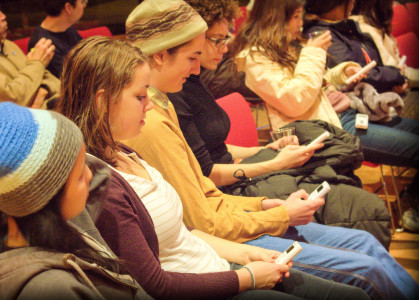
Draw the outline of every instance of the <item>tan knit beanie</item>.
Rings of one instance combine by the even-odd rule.
[[[164,50],[172,48],[187,42],[205,32],[208,28],[206,23],[195,10],[182,0],[145,0],[134,9],[126,20],[126,37],[128,42],[141,49],[142,52],[149,55]]]

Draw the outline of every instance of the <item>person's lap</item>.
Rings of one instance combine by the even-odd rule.
[[[327,180],[331,186],[331,190],[326,197],[326,204],[318,209],[315,214],[315,221],[322,224],[366,230],[372,234],[388,249],[391,237],[388,227],[390,217],[383,201],[375,195],[359,188],[345,184],[332,184],[337,179],[332,176],[329,178],[327,173],[323,174],[317,173],[309,178],[314,179],[315,176],[319,183],[311,183],[303,182],[303,176],[277,175],[271,176],[264,180],[248,186],[243,189],[237,189],[238,195],[249,196],[265,196],[272,199],[285,199],[292,193],[300,189],[304,189],[309,193],[316,189],[321,181]]]
[[[290,269],[290,276],[287,278],[283,277],[282,282],[276,285],[273,290],[249,290],[241,293],[233,297],[234,300],[261,299],[284,299],[288,300],[301,299],[309,299],[338,300],[350,299],[363,300],[369,299],[369,296],[361,289],[348,285],[337,283],[331,280],[326,280],[295,269]],[[236,269],[240,267],[239,265],[235,265],[232,269]]]
[[[355,129],[355,121],[356,111],[349,110],[342,113],[340,118],[343,128],[359,138],[364,151],[365,159],[372,162],[400,166],[413,167],[417,168],[419,161],[419,121],[398,117],[394,117],[392,121],[385,123],[377,123],[369,122],[367,130],[359,129]]]
[[[279,251],[284,251],[295,239],[301,243],[303,250],[293,259],[295,268],[322,278],[360,287],[374,298],[403,298],[404,295],[413,299],[414,295],[419,292],[417,284],[410,276],[368,232],[358,230],[327,226],[319,224],[311,223],[307,225],[291,227],[282,238],[265,235],[257,239],[247,242],[249,244]]]

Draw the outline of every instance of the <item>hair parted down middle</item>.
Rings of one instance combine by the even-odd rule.
[[[295,53],[298,54],[300,49],[297,43],[292,44],[292,37],[288,31],[288,23],[297,9],[304,6],[305,0],[255,0],[254,5],[249,17],[235,38],[232,47],[232,55],[233,57],[240,53],[242,50],[255,48],[257,51],[249,51],[252,56],[255,52],[262,53],[270,60],[288,68],[293,70],[298,58],[291,54],[291,48],[295,46]]]
[[[113,164],[115,155],[119,148],[117,144],[112,137],[109,116],[110,103],[115,103],[119,98],[123,88],[131,83],[134,74],[135,68],[147,62],[139,49],[130,45],[126,42],[121,40],[113,40],[107,37],[91,37],[80,42],[69,52],[65,60],[61,80],[61,97],[56,110],[74,122],[82,131],[86,147],[86,151],[110,164]],[[99,90],[104,90],[103,96],[97,102],[96,97]]]
[[[232,23],[234,19],[238,18],[240,13],[239,9],[238,2],[234,0],[185,0],[188,4],[198,12],[205,21],[209,28],[215,23],[225,19],[230,23]]]

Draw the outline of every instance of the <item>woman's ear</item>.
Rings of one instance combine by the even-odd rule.
[[[103,89],[101,89],[97,91],[95,95],[95,100],[96,106],[99,111],[104,110],[105,113],[107,110],[107,106],[105,102],[104,96],[105,90]]]
[[[7,247],[14,248],[28,246],[28,244],[21,233],[16,222],[14,218],[10,216],[7,216],[8,231],[7,236],[6,243]]]
[[[155,64],[160,67],[163,65],[167,58],[168,58],[169,54],[166,49],[162,51],[158,52],[152,55],[152,59]]]

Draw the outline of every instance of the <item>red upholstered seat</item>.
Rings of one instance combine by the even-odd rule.
[[[82,38],[85,38],[93,36],[103,36],[112,37],[112,34],[108,27],[104,26],[100,26],[102,27],[97,27],[85,30],[82,30],[78,31]]]
[[[234,29],[234,33],[236,34],[246,20],[247,18],[247,9],[244,5],[243,7],[240,7],[240,15],[237,19],[236,18],[234,22],[235,24]]]
[[[396,37],[409,32],[413,31],[409,14],[407,8],[403,5],[396,5],[398,6],[393,6],[393,18],[392,22],[393,28],[392,34]]]
[[[417,35],[412,32],[409,32],[402,35],[396,37],[400,54],[400,56],[406,55],[407,59],[406,61],[406,65],[413,68],[419,68],[419,57],[418,53],[419,47],[419,39]]]
[[[28,37],[29,38],[24,38],[12,41],[17,44],[22,51],[26,54],[28,53],[28,45],[30,38]]]
[[[226,142],[228,144],[245,147],[249,147],[258,146],[258,135],[256,125],[249,105],[241,94],[237,93],[230,94],[215,101],[225,110],[228,115],[230,119],[231,125],[230,131],[227,137]]]
[[[413,32],[419,37],[419,2],[409,2],[411,3],[406,3],[407,10],[411,20]]]
[[[107,36],[111,38],[112,34],[108,27],[104,26],[100,26],[102,27],[90,28],[92,29],[82,30],[78,31],[82,38],[86,38],[92,36]],[[22,51],[26,54],[28,53],[28,45],[30,38],[28,37],[20,39],[12,41],[14,42],[19,46]]]

